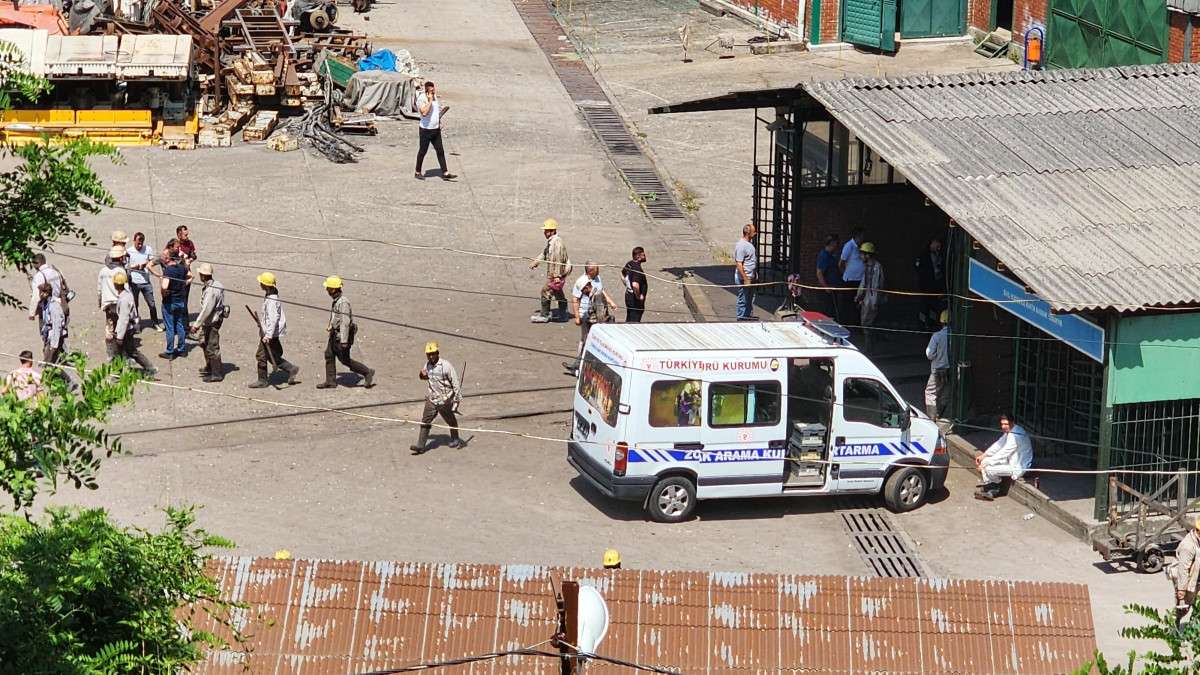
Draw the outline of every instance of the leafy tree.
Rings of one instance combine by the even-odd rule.
[[[97,489],[96,474],[100,461],[97,452],[102,452],[107,456],[121,451],[120,440],[109,435],[102,427],[113,408],[132,400],[134,390],[142,375],[122,362],[108,363],[87,371],[83,354],[73,354],[68,358],[80,375],[72,382],[58,372],[49,370],[44,379],[45,394],[23,401],[10,394],[0,397],[0,488],[12,498],[14,508],[28,515],[39,492],[48,487],[51,494],[56,490],[60,474],[79,488]]]
[[[1200,606],[1193,610],[1188,621],[1177,624],[1173,608],[1162,612],[1144,605],[1132,604],[1125,607],[1126,613],[1136,615],[1148,620],[1147,624],[1123,628],[1119,633],[1124,637],[1132,639],[1153,640],[1162,644],[1164,648],[1139,654],[1131,650],[1124,664],[1110,665],[1098,650],[1094,660],[1076,671],[1076,675],[1084,675],[1094,672],[1104,675],[1200,675],[1200,616]]]
[[[7,673],[62,675],[122,674],[127,673],[173,675],[183,671],[203,656],[204,647],[226,644],[215,632],[199,629],[207,615],[236,639],[241,639],[230,619],[234,605],[219,598],[219,585],[204,572],[211,547],[229,548],[233,544],[196,527],[193,510],[167,509],[167,525],[160,533],[115,526],[103,510],[49,509],[42,524],[12,515],[0,517],[0,669]]]

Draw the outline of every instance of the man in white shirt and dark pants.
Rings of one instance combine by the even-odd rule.
[[[987,449],[976,456],[976,464],[981,473],[983,484],[975,494],[976,499],[991,501],[1000,493],[1003,478],[1018,479],[1032,466],[1033,452],[1031,440],[1023,428],[1012,421],[1011,415],[1005,414],[1000,416],[1000,428],[1003,435]]]
[[[441,137],[441,117],[449,112],[450,106],[442,104],[441,99],[437,96],[435,85],[432,81],[425,81],[423,93],[417,97],[417,107],[420,114],[419,143],[419,148],[416,160],[415,177],[421,180],[425,179],[422,167],[424,159],[431,143],[435,150],[441,170],[441,177],[444,181],[453,179],[457,176],[448,171],[446,159]]]

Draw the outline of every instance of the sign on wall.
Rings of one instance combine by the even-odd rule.
[[[983,298],[994,302],[1001,308],[1020,319],[1060,340],[1099,363],[1104,363],[1105,348],[1105,329],[1074,314],[1055,314],[1048,303],[1035,294],[1027,293],[1023,286],[972,258],[970,262],[969,290]]]

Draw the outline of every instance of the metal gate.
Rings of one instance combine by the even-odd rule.
[[[890,52],[895,51],[896,0],[842,0],[842,39],[846,42]]]
[[[902,38],[917,38],[959,36],[966,33],[965,18],[965,0],[900,0],[899,12],[900,16],[900,32]]]
[[[1070,347],[1022,321],[1018,321],[1017,359],[1014,388],[1014,412],[1020,424],[1041,436],[1036,443],[1036,453],[1040,460],[1075,458],[1083,465],[1094,466],[1099,439],[1104,367]]]
[[[1168,37],[1168,18],[1166,4],[1161,0],[1050,0],[1050,12],[1046,40],[1047,63],[1050,68],[1084,68],[1163,63],[1166,59]]]

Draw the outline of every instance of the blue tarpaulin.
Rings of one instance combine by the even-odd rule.
[[[397,61],[396,55],[390,50],[384,49],[375,52],[368,56],[364,57],[358,61],[358,66],[361,71],[381,70],[382,71],[396,71]]]

